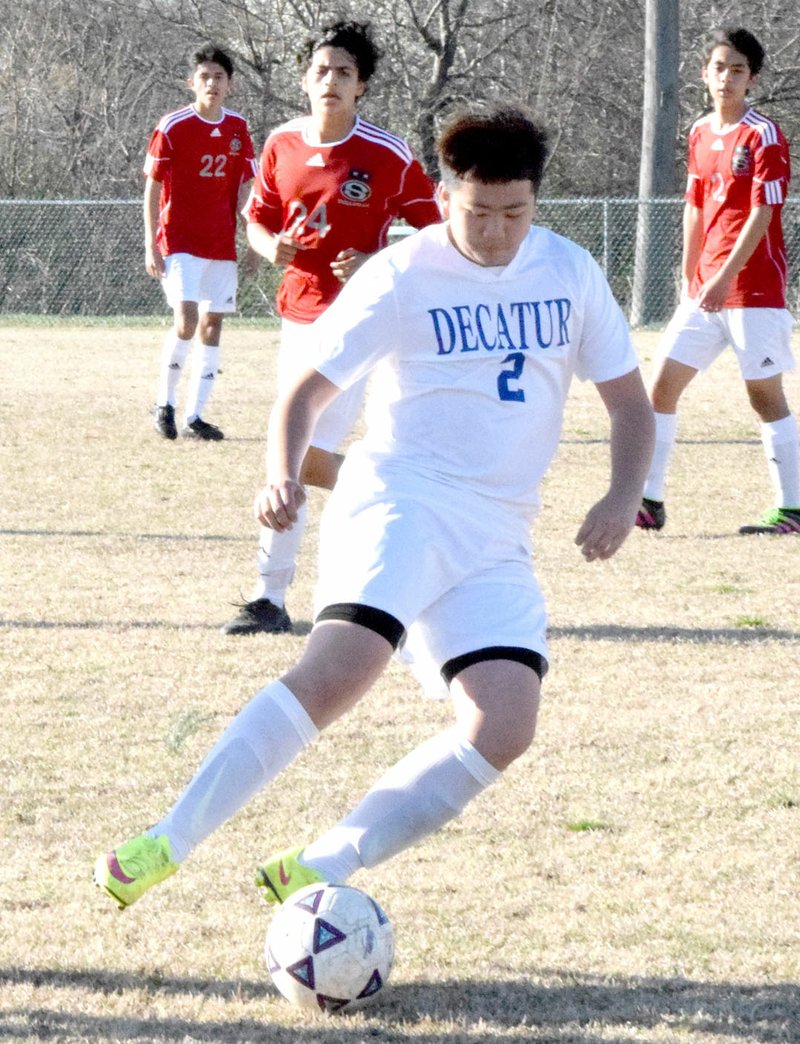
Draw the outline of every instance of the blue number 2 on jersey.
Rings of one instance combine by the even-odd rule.
[[[503,365],[511,364],[510,368],[502,370],[497,379],[498,392],[500,400],[513,401],[525,401],[525,391],[521,388],[513,388],[509,386],[510,382],[521,378],[525,360],[523,352],[516,352],[508,355],[503,361]]]

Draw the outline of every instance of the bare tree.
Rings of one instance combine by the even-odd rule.
[[[257,142],[273,127],[304,108],[295,56],[310,28],[331,16],[332,8],[319,0],[93,0],[15,0],[0,23],[0,193],[5,196],[98,196],[139,194],[146,139],[159,116],[190,97],[185,85],[188,56],[198,43],[212,38],[231,51],[237,70],[232,105],[247,116]],[[532,5],[516,0],[336,0],[336,14],[373,21],[386,53],[362,106],[366,116],[406,137],[433,173],[435,168],[434,140],[444,113],[477,99],[504,98],[529,104],[550,129],[551,151],[546,184],[548,196],[629,196],[637,194],[641,147],[642,92],[641,80],[645,6],[641,0],[611,0],[591,5],[582,0],[546,0]],[[704,104],[695,44],[713,24],[740,21],[754,29],[766,45],[770,61],[755,96],[778,119],[798,152],[800,138],[799,33],[794,0],[715,0],[703,5],[670,0],[680,11],[684,58],[679,95],[681,136]],[[683,164],[684,141],[672,149],[675,162]]]

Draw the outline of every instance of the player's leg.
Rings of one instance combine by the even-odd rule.
[[[343,459],[343,455],[311,444],[307,452],[302,465],[300,477],[301,484],[329,490],[334,488]]]
[[[175,320],[174,329],[179,340],[191,344],[196,333],[199,321],[199,312],[197,300],[182,300],[177,305],[175,311]]]
[[[702,313],[690,300],[681,303],[662,336],[650,395],[655,415],[655,443],[653,456],[643,492],[643,500],[636,521],[638,528],[660,530],[666,522],[664,498],[667,473],[677,438],[677,407],[682,394],[700,370],[707,368],[725,346],[725,332],[716,318]]]
[[[202,416],[213,389],[219,368],[220,343],[223,317],[221,313],[211,313],[201,312],[192,355],[192,371],[187,396],[185,425],[181,433],[183,437],[199,439],[205,441],[220,441],[223,437],[223,433],[219,428],[205,421]]]
[[[740,527],[741,533],[800,534],[800,449],[797,420],[790,410],[785,396],[781,374],[764,380],[746,382],[749,399],[761,422],[761,440],[774,493],[774,507],[755,524]]]
[[[655,423],[655,440],[653,456],[643,492],[643,499],[635,524],[642,529],[662,529],[667,519],[664,504],[664,493],[668,469],[677,438],[677,406],[681,395],[698,371],[672,359],[665,359],[656,375],[651,392]]]
[[[225,634],[281,633],[291,630],[291,620],[285,608],[286,593],[293,579],[307,521],[307,508],[304,504],[292,529],[279,533],[266,527],[260,527],[257,555],[257,575],[255,585],[235,616],[220,628]],[[303,467],[301,478],[304,483],[327,489],[333,489],[342,459],[335,451],[355,425],[363,403],[364,383],[360,383],[340,394],[319,418]],[[278,386],[282,388],[307,364],[311,347],[310,324],[282,323]]]
[[[154,428],[165,438],[174,440],[178,434],[175,422],[175,408],[177,400],[177,390],[198,322],[197,290],[194,286],[192,272],[187,270],[188,255],[178,254],[168,256],[165,260],[165,273],[162,284],[168,302],[173,311],[174,321],[163,342],[159,370],[159,377],[154,416]]]
[[[359,700],[381,673],[402,634],[402,625],[385,614],[368,611],[368,623],[344,621],[322,622],[312,631],[300,661],[289,672],[257,693],[230,723],[166,816],[151,829],[99,858],[95,867],[95,881],[123,907],[132,904],[145,890],[174,873],[183,859],[201,842],[237,812],[284,769],[327,726]]]
[[[235,262],[197,259],[200,266],[199,285],[199,318],[192,356],[192,372],[187,395],[185,425],[181,433],[185,437],[208,441],[219,441],[224,437],[221,429],[203,419],[203,414],[215,384],[219,368],[220,345],[223,316],[235,309],[237,286],[237,271]]]
[[[438,662],[454,703],[457,724],[419,745],[388,771],[346,817],[308,846],[278,854],[266,863],[267,876],[273,881],[296,865],[317,873],[321,879],[342,883],[361,867],[371,867],[402,851],[451,821],[529,747],[534,736],[541,678],[546,670],[546,617],[541,592],[531,572],[523,540],[518,545],[519,561],[502,561],[481,576],[473,576],[447,592],[418,617],[418,644],[426,643],[431,660]],[[295,888],[292,881],[283,890],[274,888],[267,898],[281,900]]]
[[[334,451],[354,425],[363,401],[363,384],[358,385],[340,394],[320,417],[310,446],[303,463],[301,478],[305,483],[332,490],[343,458]],[[286,593],[294,577],[298,557],[307,521],[307,509],[304,505],[291,529],[280,533],[263,526],[260,530],[257,556],[258,574],[251,601],[265,600],[281,608],[285,606]],[[236,633],[228,629],[225,633]]]
[[[755,524],[740,527],[740,533],[800,534],[800,447],[798,443],[798,426],[787,401],[783,384],[783,373],[794,369],[794,359],[791,346],[792,318],[787,310],[767,308],[729,309],[726,314],[732,346],[736,354],[751,406],[759,419],[761,439],[773,492],[773,507]]]
[[[371,789],[354,809],[331,830],[299,852],[287,853],[318,874],[318,879],[343,883],[358,869],[372,867],[416,844],[460,815],[466,806],[501,776],[502,771],[526,750],[534,738],[540,683],[536,670],[526,663],[494,658],[502,655],[502,651],[477,651],[490,657],[466,666],[449,683],[456,711],[456,726],[432,737],[396,763]]]

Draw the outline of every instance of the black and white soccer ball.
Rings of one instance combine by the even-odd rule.
[[[282,995],[292,1003],[301,1007],[332,1012],[352,1011],[371,1002],[386,985],[394,959],[394,931],[388,917],[376,901],[359,889],[344,885],[314,884],[297,891],[281,905],[270,924],[265,943],[266,964],[275,985]]]

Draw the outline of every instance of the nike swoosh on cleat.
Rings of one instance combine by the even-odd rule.
[[[109,872],[116,880],[124,884],[133,884],[136,878],[131,878],[124,874],[118,861],[115,852],[113,851],[108,853],[106,859]]]
[[[291,874],[287,875],[284,869],[283,861],[281,861],[279,865],[279,877],[280,881],[283,886],[287,886],[290,882],[291,878]]]

